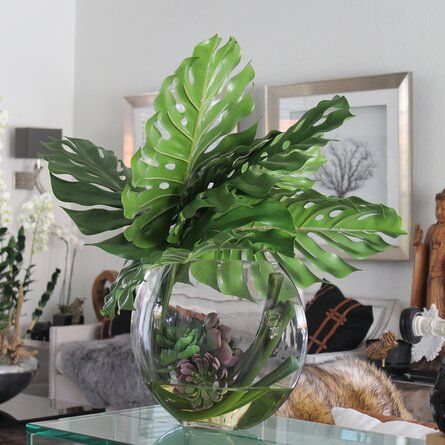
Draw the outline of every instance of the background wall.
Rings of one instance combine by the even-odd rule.
[[[215,0],[176,1],[168,0],[123,2],[119,0],[78,0],[76,24],[76,62],[74,130],[77,136],[89,138],[120,153],[122,149],[122,96],[157,90],[165,76],[169,74],[183,58],[190,56],[194,44],[216,33],[236,36],[243,48],[245,61],[252,60],[256,71],[257,118],[264,116],[263,87],[267,84],[279,84],[406,71],[412,71],[414,76],[413,220],[427,226],[434,221],[434,194],[445,186],[443,138],[443,111],[445,104],[445,83],[442,78],[445,68],[445,3],[441,1],[386,0],[279,0],[227,0],[223,2]],[[412,263],[404,262],[361,262],[361,271],[344,280],[343,289],[352,294],[396,297],[409,302]]]
[[[73,134],[75,16],[75,0],[41,0],[37,1],[17,0],[0,0],[0,96],[4,99],[0,104],[0,108],[6,108],[10,116],[10,128],[4,135],[5,146],[1,154],[0,168],[4,173],[6,183],[12,193],[11,205],[16,213],[23,202],[30,198],[34,193],[12,189],[13,171],[32,171],[34,160],[13,159],[13,128],[23,126],[62,128],[65,134]],[[51,243],[49,251],[35,258],[36,268],[34,290],[30,296],[30,301],[24,304],[27,321],[54,268],[63,264],[63,249],[61,243],[56,241]],[[58,297],[58,291],[51,302],[45,315],[46,319],[56,310]],[[60,210],[57,215],[57,222],[66,221]]]

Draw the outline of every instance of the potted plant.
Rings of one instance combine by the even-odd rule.
[[[3,174],[0,170],[0,404],[22,391],[32,380],[37,370],[38,362],[34,357],[35,353],[24,348],[21,327],[21,317],[24,302],[33,282],[32,277],[34,269],[33,259],[36,253],[45,250],[49,235],[49,229],[53,220],[52,204],[49,194],[38,196],[23,204],[19,220],[21,226],[15,235],[11,231],[12,213],[9,204],[9,194],[2,178]],[[40,317],[56,285],[60,270],[56,268],[32,315],[32,319],[26,331],[26,335],[30,334],[35,324]],[[3,110],[0,114],[0,134],[5,130],[7,119],[7,115]],[[26,251],[26,231],[31,232],[31,247]],[[26,252],[28,252],[28,259],[25,263]]]
[[[133,349],[145,381],[159,402],[183,424],[233,429],[249,427],[267,418],[282,404],[295,386],[305,358],[307,334],[303,308],[296,288],[308,286],[320,281],[319,272],[341,278],[356,270],[329,247],[358,259],[366,258],[389,247],[382,235],[395,238],[404,233],[401,220],[393,209],[354,197],[340,198],[323,195],[312,189],[313,181],[309,178],[323,163],[322,148],[329,142],[324,133],[336,128],[352,116],[346,98],[338,96],[322,101],[285,132],[273,131],[261,138],[256,138],[257,125],[233,134],[239,121],[250,115],[254,105],[251,94],[254,73],[250,63],[235,73],[240,61],[240,47],[233,37],[223,46],[219,37],[215,36],[197,45],[191,57],[184,60],[173,74],[167,77],[154,104],[155,114],[146,123],[146,142],[134,155],[129,169],[111,152],[82,139],[52,140],[45,144],[54,194],[62,201],[91,207],[83,210],[65,209],[83,234],[92,235],[114,231],[112,236],[94,244],[99,247],[128,261],[107,296],[103,313],[111,317],[120,309],[133,310],[132,333]]]
[[[83,324],[83,299],[77,298],[71,303],[72,288],[72,284],[77,254],[83,243],[80,237],[76,234],[75,229],[72,225],[61,226],[59,225],[53,225],[53,236],[62,241],[65,246],[65,252],[64,271],[59,300],[59,312],[53,315],[53,324],[56,326],[62,326],[74,324]]]

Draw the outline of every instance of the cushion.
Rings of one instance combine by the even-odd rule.
[[[401,310],[401,304],[399,300],[392,298],[380,297],[372,296],[354,295],[354,299],[364,305],[372,306],[374,320],[372,325],[367,334],[366,339],[380,338],[384,332],[391,331],[395,333],[399,338],[399,318]],[[305,304],[313,298],[315,294],[307,292],[304,294],[305,300]]]
[[[355,300],[350,298],[346,298],[337,287],[329,283],[323,283],[320,289],[306,307],[306,315],[309,339],[308,344],[308,353],[321,353],[352,350],[361,344],[373,322],[373,318],[372,307],[363,305]]]
[[[401,420],[382,422],[376,418],[352,409],[346,408],[334,407],[331,411],[334,422],[336,426],[344,428],[349,428],[392,435],[408,437],[419,439],[425,439],[427,435],[438,432],[436,430],[420,424]]]
[[[62,344],[58,350],[56,362],[57,370],[66,377],[74,382],[81,390],[88,403],[95,408],[104,408],[123,409],[151,405],[155,403],[154,399],[144,382],[136,364],[131,346],[130,335],[126,334],[105,340],[75,341]]]

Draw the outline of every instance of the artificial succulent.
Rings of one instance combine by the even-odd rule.
[[[193,408],[208,409],[223,398],[227,388],[227,381],[228,373],[226,367],[222,364],[218,358],[209,352],[201,354],[196,354],[187,360],[181,360],[175,369],[178,382],[174,391],[179,395],[189,401]]]

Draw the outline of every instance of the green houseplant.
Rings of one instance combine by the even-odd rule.
[[[373,204],[356,197],[338,198],[323,195],[313,190],[311,176],[323,163],[322,150],[329,140],[323,134],[334,129],[352,116],[346,98],[337,96],[319,103],[285,132],[273,131],[261,138],[256,137],[257,125],[233,134],[236,125],[252,112],[254,105],[251,95],[254,72],[250,63],[236,72],[241,56],[239,45],[233,37],[223,46],[219,37],[215,36],[196,46],[192,56],[184,60],[173,74],[165,79],[154,105],[156,113],[146,122],[146,143],[134,154],[129,169],[111,152],[82,139],[52,140],[45,144],[53,190],[59,200],[90,208],[65,209],[83,234],[92,235],[113,231],[112,235],[94,244],[102,249],[127,260],[104,305],[103,313],[113,318],[116,310],[134,309],[135,290],[140,286],[139,294],[149,294],[150,299],[138,298],[133,326],[135,333],[133,346],[146,381],[160,402],[180,420],[236,428],[248,427],[272,414],[290,393],[277,397],[270,395],[277,389],[293,390],[304,358],[306,341],[303,315],[295,286],[303,288],[320,281],[319,273],[341,278],[356,270],[329,247],[358,259],[366,258],[390,247],[381,235],[395,238],[404,233],[401,220],[394,210],[380,204]],[[231,306],[235,301],[257,303],[261,308],[251,320],[256,327],[244,348],[232,325],[232,333],[221,316],[233,321],[227,312],[216,310],[220,296],[226,296]],[[187,306],[176,299],[178,282],[185,286],[183,294],[201,285],[200,296],[213,295],[211,309],[196,310],[197,304]],[[292,352],[281,360],[277,359],[280,350]],[[63,179],[59,175],[69,175],[71,180]]]
[[[23,204],[17,221],[19,227],[16,233],[13,227],[13,215],[10,203],[10,194],[3,177],[3,173],[0,169],[0,403],[7,401],[22,391],[32,380],[37,370],[38,362],[34,356],[37,352],[27,349],[24,344],[21,318],[23,314],[23,306],[32,288],[35,269],[35,255],[46,249],[53,220],[52,200],[49,193],[34,197]],[[60,271],[57,267],[52,274],[32,313],[32,318],[26,330],[26,336],[30,335],[55,289]],[[0,137],[6,128],[8,116],[5,110],[0,110]],[[28,250],[26,241],[30,241]],[[3,145],[0,139],[0,150]]]

